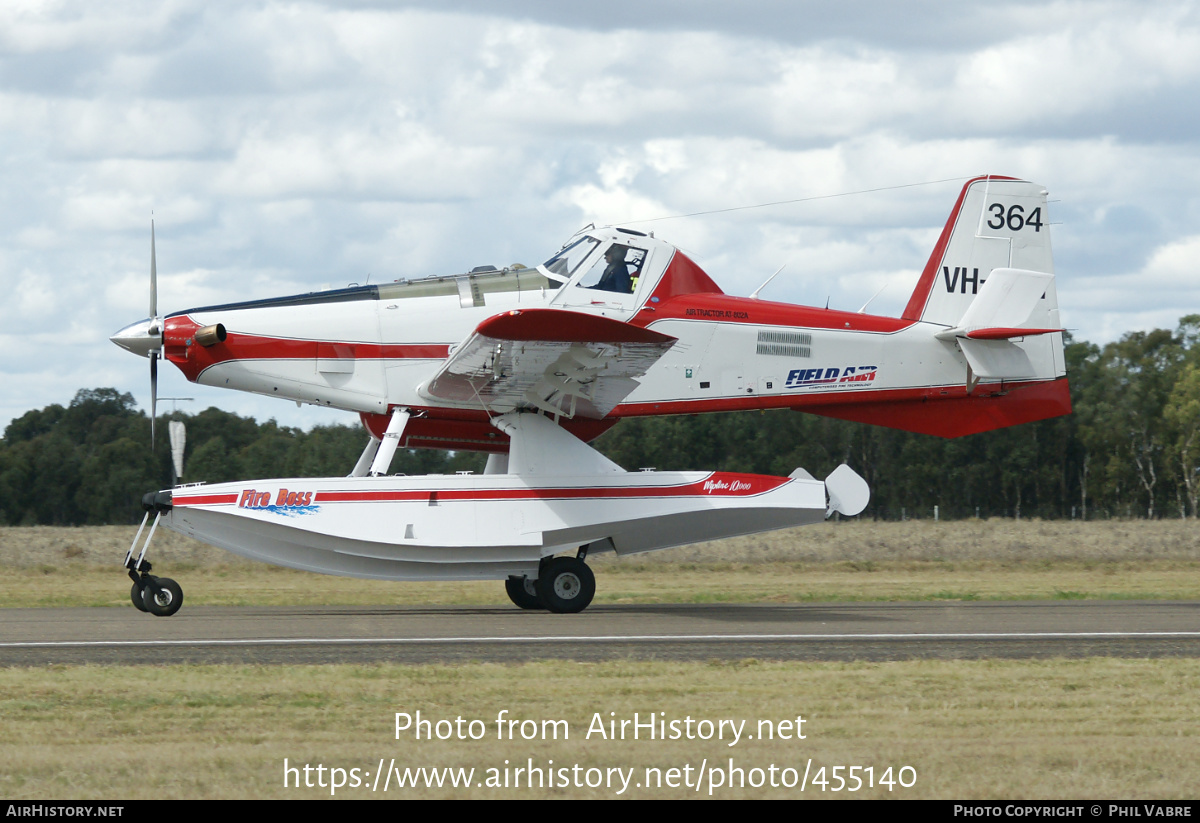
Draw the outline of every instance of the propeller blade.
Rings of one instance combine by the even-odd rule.
[[[153,320],[157,319],[157,285],[156,262],[155,243],[154,222],[152,218],[151,227],[152,231],[151,242],[150,283],[150,297],[149,316]]]
[[[157,381],[158,371],[157,367],[158,351],[152,351],[149,356],[150,362],[151,402],[151,424],[152,452],[154,449],[157,390]]]

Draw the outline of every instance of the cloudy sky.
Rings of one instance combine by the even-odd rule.
[[[747,294],[784,262],[788,266],[762,297],[856,310],[883,285],[872,312],[899,314],[965,177],[986,172],[1029,178],[1049,188],[1063,321],[1081,337],[1101,344],[1137,328],[1174,327],[1181,314],[1200,312],[1200,13],[1193,2],[938,3],[656,0],[562,3],[549,0],[307,3],[10,0],[0,6],[0,426],[29,409],[69,401],[78,389],[113,385],[148,406],[148,364],[108,343],[109,334],[148,314],[149,218],[157,224],[160,310],[230,301],[544,259],[585,223],[628,223],[682,246],[730,293]],[[295,425],[354,420],[352,416],[191,385],[171,366],[161,370],[160,395],[196,397],[180,407],[196,412],[210,405]],[[642,223],[657,218],[796,199],[803,202]]]

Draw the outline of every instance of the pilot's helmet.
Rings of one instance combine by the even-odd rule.
[[[613,244],[605,253],[605,258],[611,262],[624,262],[628,247],[620,244]]]

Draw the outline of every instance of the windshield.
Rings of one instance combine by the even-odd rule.
[[[577,285],[583,288],[626,294],[632,294],[635,290],[646,256],[646,250],[615,243],[608,247],[603,255],[580,280]]]
[[[553,274],[560,276],[566,280],[572,276],[584,261],[599,244],[599,240],[589,237],[584,237],[565,248],[544,263],[544,268]]]

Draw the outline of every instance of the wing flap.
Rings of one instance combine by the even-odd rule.
[[[558,415],[601,419],[637,387],[639,378],[676,343],[676,338],[601,316],[554,309],[513,310],[487,319],[456,349],[438,374],[421,389],[428,398],[484,407],[499,414],[522,408],[539,409]]]

